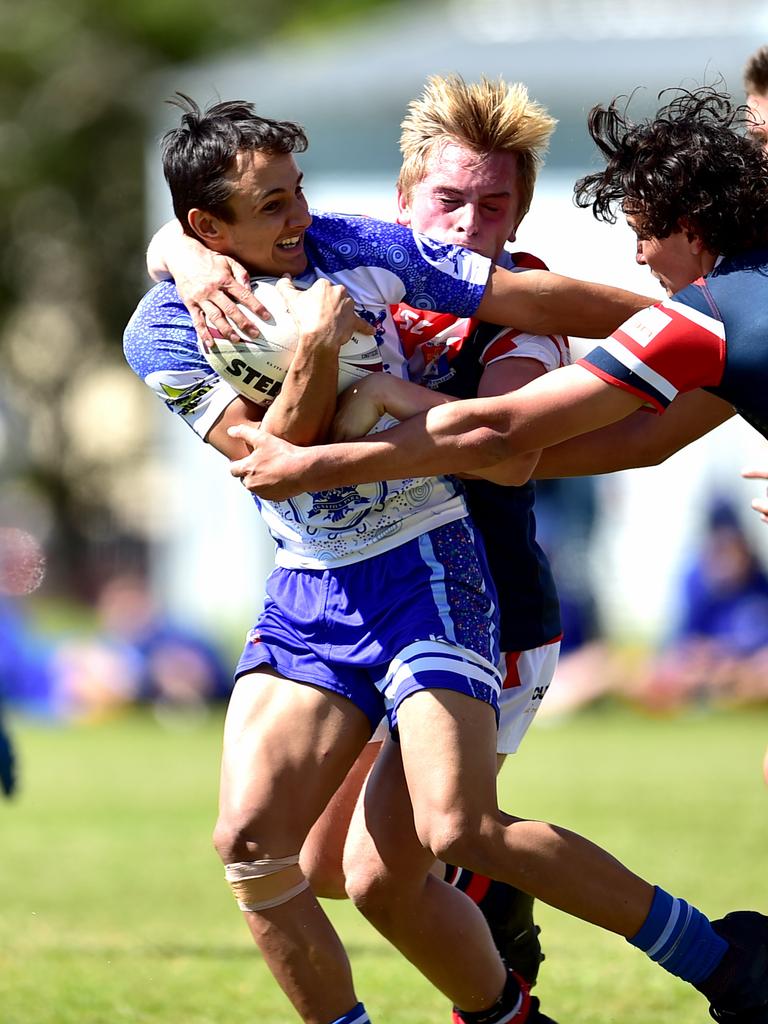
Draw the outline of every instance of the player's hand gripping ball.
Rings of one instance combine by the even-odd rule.
[[[255,297],[270,313],[269,319],[260,318],[241,304],[240,309],[257,327],[259,334],[255,339],[244,334],[230,321],[240,340],[231,342],[212,329],[213,344],[203,353],[208,363],[220,376],[245,397],[261,405],[269,405],[277,395],[284,380],[298,342],[298,327],[282,296],[273,283],[260,280],[253,285]],[[338,393],[372,371],[381,369],[382,362],[375,337],[356,333],[339,349]]]

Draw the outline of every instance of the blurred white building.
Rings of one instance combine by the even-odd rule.
[[[549,159],[516,246],[534,251],[559,272],[621,285],[654,295],[658,285],[634,261],[634,238],[625,225],[603,226],[571,203],[572,182],[598,163],[584,125],[591,105],[639,90],[632,103],[636,116],[656,108],[658,92],[667,87],[717,83],[741,99],[741,71],[747,56],[768,39],[768,8],[763,0],[680,2],[671,6],[664,0],[457,0],[451,3],[415,3],[321,38],[259,47],[155,81],[145,101],[157,111],[156,131],[148,147],[148,172],[154,184],[148,216],[148,232],[172,215],[159,168],[157,138],[175,121],[172,109],[161,102],[179,88],[204,104],[219,98],[252,100],[265,115],[300,121],[308,130],[311,146],[301,157],[310,204],[317,208],[393,217],[399,124],[406,106],[430,73],[458,72],[470,80],[483,75],[524,81],[532,94],[560,120]],[[601,510],[594,578],[607,628],[617,636],[654,636],[663,631],[671,613],[672,587],[714,491],[730,494],[744,510],[745,523],[764,553],[768,553],[768,531],[749,510],[749,499],[761,489],[738,478],[741,465],[768,462],[766,442],[744,423],[733,421],[657,468],[612,475],[600,481]],[[230,630],[234,622],[246,629],[260,606],[263,579],[271,564],[271,547],[249,498],[228,475],[226,463],[159,408],[157,418],[166,472],[159,497],[169,517],[156,577],[165,597],[182,615]]]

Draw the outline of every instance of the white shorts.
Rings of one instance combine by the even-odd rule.
[[[499,723],[497,743],[497,752],[501,754],[515,753],[535,716],[554,676],[561,644],[559,640],[523,652],[512,652],[502,655],[501,673],[504,680],[499,699]]]
[[[554,676],[560,650],[560,639],[530,650],[502,654],[499,669],[504,680],[499,699],[499,721],[497,741],[497,752],[504,755],[516,752],[537,712]],[[386,716],[379,724],[371,738],[371,742],[383,742],[389,731]]]

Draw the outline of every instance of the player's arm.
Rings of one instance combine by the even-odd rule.
[[[518,274],[494,265],[482,299],[475,315],[481,320],[492,323],[505,324],[536,335],[567,334],[588,338],[605,338],[636,312],[659,301],[622,289],[566,277],[542,270],[531,270]]]
[[[484,371],[478,386],[478,398],[484,398],[511,394],[543,375],[547,368],[537,359],[519,356],[495,360]],[[540,450],[514,455],[491,466],[475,469],[470,473],[460,475],[483,478],[502,485],[518,486],[526,482],[533,473],[540,455]]]
[[[364,436],[386,414],[401,422],[427,410],[458,400],[451,396],[387,374],[376,373],[371,375],[344,393],[340,399],[331,434],[331,441],[351,440]],[[496,361],[483,372],[478,391],[479,396],[490,396],[508,393],[518,389],[544,372],[544,367],[536,360],[524,358],[511,358]],[[539,453],[527,453],[523,456],[513,456],[497,466],[475,469],[470,475],[509,485],[520,485],[529,479]]]
[[[233,462],[245,458],[252,452],[252,448],[245,441],[229,435],[229,428],[236,426],[247,426],[255,429],[259,427],[266,411],[265,407],[256,404],[238,395],[223,411],[204,439],[208,443]]]
[[[388,415],[400,422],[438,405],[456,400],[450,396],[383,372],[370,373],[357,383],[347,388],[340,396],[329,439],[336,442],[356,439],[364,436],[376,425],[383,416]]]
[[[254,336],[254,323],[238,308],[238,304],[248,307],[259,317],[270,315],[254,297],[247,270],[234,258],[217,253],[207,248],[197,239],[184,232],[179,221],[175,219],[168,222],[156,232],[149,244],[146,257],[148,274],[155,281],[173,279],[180,297],[189,311],[198,337],[203,345],[209,345],[213,341],[209,325],[213,326],[222,336],[236,342],[238,337],[232,323],[248,336]]]
[[[678,395],[662,416],[653,416],[641,409],[624,419],[599,430],[584,434],[545,449],[533,475],[538,479],[568,477],[609,473],[626,469],[659,465],[673,454],[714,429],[735,415],[733,406],[702,389],[688,393]]]
[[[528,453],[619,420],[636,410],[644,401],[639,396],[609,383],[577,364],[546,373],[515,393],[441,404],[381,433],[353,442],[304,449],[259,445],[258,461],[242,460],[231,469],[252,490],[266,497],[284,496],[310,490],[412,476],[472,472],[492,466],[513,456]],[[248,439],[247,432],[236,435]]]
[[[296,350],[279,393],[262,420],[262,428],[274,435],[298,445],[307,445],[325,441],[336,410],[339,349],[355,331],[372,335],[375,329],[356,315],[354,305],[345,288],[321,278],[306,290],[297,290],[286,277],[278,282],[277,287],[298,327],[299,338]]]

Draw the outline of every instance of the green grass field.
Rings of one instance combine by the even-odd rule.
[[[21,752],[23,789],[14,804],[0,803],[0,1023],[9,1024],[290,1024],[295,1018],[254,951],[224,883],[208,838],[214,818],[221,720],[216,716],[195,729],[169,731],[148,717],[135,716],[100,725],[63,728],[14,723]],[[561,723],[536,726],[502,777],[503,806],[517,813],[557,821],[600,842],[642,875],[691,900],[712,917],[746,905],[768,912],[768,795],[759,770],[768,735],[768,710],[653,719],[606,708]],[[547,957],[537,989],[547,1010],[562,1024],[673,1024],[709,1020],[704,1000],[617,938],[542,906],[539,915]],[[328,906],[351,955],[359,995],[377,1024],[448,1024],[448,1004],[384,943],[347,903]]]

